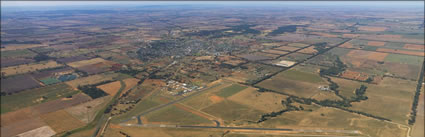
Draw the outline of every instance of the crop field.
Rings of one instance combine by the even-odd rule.
[[[256,85],[267,89],[271,89],[280,92],[287,93],[293,95],[304,97],[310,97],[315,94],[315,93],[321,91],[317,88],[321,85],[327,85],[327,83],[322,80],[318,74],[315,74],[303,72],[297,72],[301,75],[293,75],[289,73],[287,73],[283,72],[269,79],[268,79],[261,82]],[[297,79],[295,80],[291,79],[287,77],[293,77]]]
[[[107,61],[101,58],[94,58],[92,59],[84,60],[73,62],[68,63],[68,65],[74,68],[82,67],[83,66],[95,64],[103,62],[105,62]]]
[[[425,45],[410,44],[405,44],[403,47],[403,48],[411,50],[424,50]]]
[[[32,59],[20,58],[9,58],[5,59],[2,57],[0,62],[1,66],[1,68],[5,67],[14,66],[16,65],[27,64],[35,62],[36,61]]]
[[[35,113],[44,114],[56,111],[63,109],[80,104],[91,100],[91,98],[89,96],[82,93],[81,93],[73,95],[71,98],[63,98],[50,101],[33,106],[34,111]]]
[[[106,97],[97,98],[93,100],[83,103],[64,109],[67,113],[71,114],[72,116],[85,123],[92,121],[97,113],[103,113],[98,111],[105,106],[107,102],[111,100],[112,97],[110,96],[104,96]]]
[[[69,81],[65,82],[67,84],[76,89],[79,86],[89,85],[99,83],[105,81],[113,80],[121,75],[120,73],[104,73],[102,74],[93,75],[86,77],[84,77]]]
[[[114,96],[119,90],[123,85],[122,86],[120,81],[114,81],[116,82],[112,82],[97,86],[97,88],[98,88],[104,91],[111,96]]]
[[[386,27],[377,27],[365,26],[361,26],[357,28],[360,30],[365,31],[376,31],[376,32],[388,30],[387,29]]]
[[[413,51],[401,50],[393,49],[383,48],[379,48],[375,51],[378,51],[392,53],[396,53],[408,55],[423,56],[425,56],[423,53],[424,52],[417,51]]]
[[[49,77],[47,78],[45,78],[40,80],[44,85],[48,85],[55,84],[61,82],[61,81],[55,78]]]
[[[238,56],[248,60],[253,61],[257,61],[261,60],[270,59],[270,57],[257,55],[251,54],[246,54]]]
[[[57,133],[55,131],[48,126],[45,126],[38,128],[22,133],[17,135],[17,136],[22,137],[34,137],[49,136],[53,136]]]
[[[61,133],[84,126],[85,124],[71,115],[64,110],[61,110],[57,111],[41,115],[41,117],[45,123],[51,127],[56,133]]]
[[[318,51],[316,49],[315,50],[313,46],[306,48],[298,51],[296,52],[307,54],[316,54]]]
[[[69,86],[65,84],[55,84],[57,85],[53,85],[45,87],[33,89],[19,93],[8,96],[2,96],[1,99],[1,112],[2,114],[8,112],[14,111],[25,107],[34,106],[34,105],[62,98],[76,94],[79,91],[74,90]]]
[[[85,72],[90,75],[95,74],[101,73],[103,72],[110,71],[110,69],[111,65],[106,64],[103,62],[101,62],[99,63],[87,65],[85,65],[81,67],[75,68],[81,71]]]
[[[19,75],[21,76],[10,77],[12,78],[1,79],[1,92],[4,93],[14,93],[22,91],[27,89],[36,88],[41,86],[39,82],[29,75]],[[23,85],[20,83],[25,83],[25,85]]]
[[[1,69],[1,73],[5,75],[3,76],[8,76],[13,75],[20,74],[37,71],[40,70],[49,68],[53,68],[62,66],[63,65],[56,63],[58,62],[52,61],[46,61],[44,62],[28,64],[25,64],[16,66],[12,66],[4,68]]]
[[[278,59],[279,60],[285,60],[299,62],[304,60],[311,56],[311,55],[304,54],[300,53],[292,53],[287,55],[286,55]]]
[[[57,60],[58,62],[65,63],[75,62],[84,60],[88,60],[92,58],[91,57],[85,56],[75,56],[73,57],[58,58]]]
[[[308,46],[308,44],[298,43],[291,43],[287,44],[287,46],[298,47],[300,48]]]
[[[155,112],[151,113],[146,116],[146,118],[148,121],[149,122],[153,122],[168,123],[184,125],[196,125],[209,124],[213,122],[209,120],[191,113],[176,107],[177,106],[170,106],[165,108],[164,108]]]
[[[289,53],[289,52],[277,50],[264,50],[261,52],[265,52],[268,53],[281,55]]]
[[[34,118],[26,119],[18,121],[14,121],[12,124],[5,126],[2,125],[1,129],[1,131],[2,129],[1,136],[14,136],[28,131],[42,127],[47,125],[38,117],[36,118]]]

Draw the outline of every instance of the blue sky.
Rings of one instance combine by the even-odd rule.
[[[18,6],[23,6],[21,7],[28,6],[73,6],[82,5],[86,6],[103,5],[156,5],[179,4],[212,4],[235,5],[242,5],[240,4],[249,5],[275,5],[273,6],[280,5],[352,5],[363,6],[361,5],[374,6],[422,6],[424,5],[423,1],[374,1],[339,1],[335,2],[335,1],[331,2],[327,1],[269,1],[265,2],[255,1],[232,1],[228,2],[220,1],[189,1],[156,1],[1,1],[1,7]]]

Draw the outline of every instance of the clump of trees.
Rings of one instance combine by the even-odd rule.
[[[90,86],[88,85],[86,86],[79,86],[78,89],[80,90],[91,97],[93,99],[101,97],[108,95],[108,94],[103,91],[99,89],[94,86]]]

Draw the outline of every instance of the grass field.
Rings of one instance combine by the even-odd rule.
[[[89,77],[84,77],[69,81],[65,82],[67,84],[74,88],[77,88],[80,84],[81,86],[95,84],[105,81],[112,80],[120,80],[132,77],[125,74],[117,73],[112,73],[108,72],[106,73],[99,74],[88,76]]]
[[[227,87],[231,86],[231,83],[226,83],[222,82],[224,83],[215,83],[209,86],[213,87],[209,89],[206,89],[209,91],[205,91],[199,95],[189,98],[183,101],[182,102],[182,103],[198,110],[200,110],[211,105],[216,103],[209,99],[207,99],[211,97],[210,96],[214,95],[218,92]]]
[[[49,77],[47,78],[39,80],[44,84],[47,85],[49,85],[61,82],[61,81],[55,78]]]
[[[122,115],[117,116],[112,119],[111,122],[122,122],[120,121],[130,117],[135,116],[149,109],[157,106],[161,104],[161,103],[157,102],[159,101],[149,99],[145,99],[145,100],[140,101],[132,110]]]
[[[290,70],[285,71],[279,74],[286,78],[293,80],[302,81],[313,83],[321,83],[326,82],[317,74],[312,73],[304,72],[294,69],[290,69]]]
[[[25,64],[16,66],[12,66],[4,68],[1,69],[1,72],[4,73],[5,76],[15,75],[16,74],[20,74],[37,71],[44,69],[51,68],[59,67],[63,65],[56,63],[58,62],[52,61],[44,61],[42,62],[29,64]]]
[[[17,110],[21,108],[27,107],[57,99],[65,97],[79,93],[80,92],[72,89],[72,88],[65,84],[55,84],[57,85],[53,85],[45,87],[34,89],[33,89],[8,96],[2,96],[1,99],[1,112],[2,114],[8,112]]]
[[[68,63],[68,65],[74,68],[82,67],[83,66],[95,64],[103,62],[107,62],[107,61],[101,58],[94,58],[92,59],[91,59],[79,61]]]
[[[407,55],[393,54],[389,54],[385,59],[384,61],[389,62],[393,62],[403,64],[407,64],[420,66],[421,65],[423,61],[423,57]]]
[[[5,51],[1,51],[1,58],[10,58],[25,57],[35,57],[37,54],[29,50],[25,49],[21,49],[19,50],[13,50]]]
[[[234,94],[235,94],[242,90],[247,88],[246,86],[242,86],[237,84],[234,84],[221,90],[217,93],[218,96],[225,97],[225,98],[233,95]]]
[[[266,113],[274,111],[275,112],[282,110],[284,107],[281,103],[281,101],[287,98],[286,96],[269,92],[258,92],[256,88],[253,88],[249,87],[229,97],[228,98],[228,99],[237,103],[245,105],[262,111]]]
[[[241,122],[254,121],[258,120],[263,112],[259,110],[243,105],[240,104],[229,100],[226,100],[219,103],[215,104],[214,104],[206,108],[202,109],[202,111],[215,116],[221,118],[228,124],[237,121]]]
[[[170,123],[184,125],[189,125],[208,124],[213,122],[209,120],[181,109],[176,107],[177,106],[169,106],[160,110],[147,114],[146,117],[148,120],[148,122],[153,122]]]

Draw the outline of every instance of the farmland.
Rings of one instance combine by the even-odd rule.
[[[19,8],[2,1],[1,34],[1,137],[20,136],[28,137],[37,136],[74,137],[94,136],[99,137],[142,136],[175,137],[188,136],[235,137],[280,136],[413,137],[422,137],[423,112],[424,34],[424,13],[423,4],[418,2],[354,2],[318,2],[314,4],[299,2],[240,2],[233,4],[226,2],[162,2],[158,4],[154,2],[122,2],[115,4],[94,3],[89,6],[65,6],[55,5],[38,8],[30,8],[43,2],[26,2],[29,8]]]

